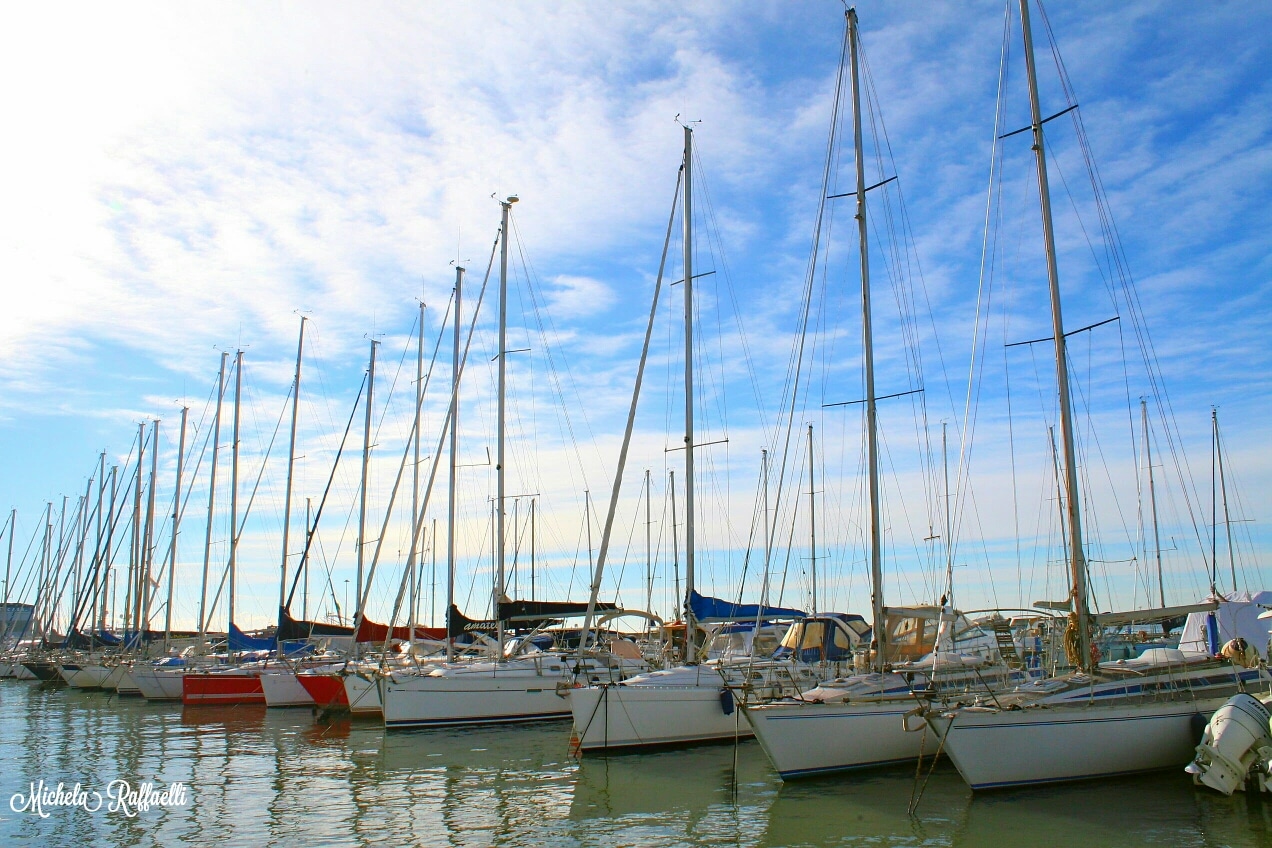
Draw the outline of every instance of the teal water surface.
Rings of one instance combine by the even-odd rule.
[[[948,762],[936,765],[913,816],[906,811],[917,785],[913,767],[783,784],[755,742],[622,756],[570,758],[568,721],[533,726],[385,734],[375,723],[316,724],[308,710],[269,710],[259,707],[193,709],[7,680],[0,682],[0,831],[5,844],[133,846],[344,846],[349,845],[548,846],[1272,846],[1272,796],[1223,797],[1195,788],[1182,770],[1116,780],[974,796]],[[39,781],[106,793],[111,780],[187,786],[186,805],[152,808],[130,817],[118,810],[49,805],[45,816],[11,810],[9,803]]]

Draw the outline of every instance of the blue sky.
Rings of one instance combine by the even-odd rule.
[[[809,250],[842,33],[841,3],[592,5],[247,4],[6,7],[0,52],[6,119],[0,240],[6,307],[0,314],[0,506],[18,508],[18,557],[47,502],[80,495],[101,451],[122,462],[140,421],[162,418],[159,502],[170,501],[180,405],[202,417],[222,350],[245,348],[244,495],[286,402],[300,312],[309,316],[297,504],[320,497],[365,364],[369,337],[381,339],[379,406],[370,526],[380,527],[408,428],[414,351],[405,353],[421,297],[430,354],[460,260],[475,294],[499,218],[494,195],[518,194],[516,282],[534,281],[540,319],[514,296],[515,385],[511,492],[543,494],[538,590],[582,595],[586,557],[583,490],[604,510],[680,155],[678,116],[693,121],[708,194],[698,265],[720,271],[700,288],[704,313],[702,440],[729,437],[704,460],[703,588],[732,596],[750,527],[762,446],[769,448]],[[1209,409],[1220,408],[1241,587],[1263,588],[1272,462],[1268,457],[1272,317],[1269,236],[1272,202],[1272,85],[1266,73],[1272,12],[1258,4],[1220,3],[1189,9],[1147,2],[1055,4],[1048,9],[1160,362],[1202,522],[1210,521]],[[930,438],[946,419],[959,445],[973,339],[1004,9],[998,4],[859,4],[863,41],[914,239]],[[1049,488],[1047,349],[1003,353],[1003,343],[1048,335],[1027,144],[1004,143],[1000,283],[1012,317],[993,316],[958,535],[959,597],[964,606],[1019,605],[1062,593]],[[1082,416],[1104,607],[1144,602],[1144,549],[1137,551],[1136,451],[1126,432],[1146,390],[1119,363],[1134,337],[1129,318],[1074,345],[1075,369],[1092,402]],[[808,412],[820,453],[823,605],[863,611],[858,415]],[[643,508],[635,498],[645,468],[654,476],[654,520],[661,523],[676,420],[674,321],[664,315],[618,522],[614,576],[628,605],[643,606]],[[903,443],[915,430],[910,402],[887,410],[890,601],[930,600],[941,507]],[[493,447],[490,314],[486,311],[465,393],[462,603],[480,615],[490,477],[484,450]],[[1050,123],[1068,327],[1091,325],[1114,314],[1082,234],[1094,219],[1070,122]],[[240,554],[243,624],[266,624],[276,601],[283,464],[277,448],[266,466]],[[1187,602],[1206,590],[1193,527],[1165,444],[1156,458],[1169,602]],[[352,576],[357,463],[342,463],[321,534],[337,599]],[[850,275],[827,314],[836,401],[857,390],[859,350]],[[191,618],[202,559],[206,482],[196,480],[179,546],[178,620]],[[886,287],[880,292],[881,393],[909,386]],[[403,533],[395,517],[382,554],[391,578],[372,591],[381,611],[395,592]],[[1002,125],[1025,125],[1018,46]],[[787,601],[807,602],[807,552],[791,551]],[[1046,112],[1064,108],[1049,55],[1039,55]],[[426,400],[424,455],[434,453],[443,402]],[[662,543],[655,606],[667,613],[668,534],[655,530]],[[775,520],[775,536],[806,537],[805,516]],[[732,303],[740,305],[746,348],[733,331]],[[224,563],[224,531],[216,531],[213,563]],[[1002,362],[1014,393],[1009,429]],[[831,256],[850,259],[852,242],[840,239]],[[440,483],[430,514],[445,518]],[[450,377],[439,364],[431,394]]]

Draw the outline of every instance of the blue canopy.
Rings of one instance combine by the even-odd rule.
[[[808,614],[800,610],[774,607],[762,607],[756,604],[737,604],[716,598],[706,597],[692,590],[689,601],[690,609],[696,621],[705,622],[752,620],[759,618],[802,618]]]
[[[254,638],[248,636],[231,621],[229,628],[228,644],[230,652],[269,651],[274,650],[278,643],[272,638]]]
[[[134,631],[126,630],[121,640],[124,646],[128,648],[135,648],[144,643],[152,642],[162,638],[162,633],[148,630],[140,631]]]

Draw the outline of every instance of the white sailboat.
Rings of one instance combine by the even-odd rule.
[[[578,752],[627,750],[749,738],[754,733],[738,708],[738,702],[765,701],[811,688],[822,679],[852,670],[855,655],[864,649],[869,628],[860,616],[825,614],[799,619],[788,628],[774,654],[766,656],[757,644],[735,654],[637,675],[617,683],[575,688],[569,693],[574,722],[573,748]]]
[[[379,677],[378,682],[386,729],[402,728],[526,722],[570,717],[570,709],[566,696],[577,675],[617,679],[648,667],[640,659],[625,659],[601,650],[580,658],[537,649],[529,640],[523,640],[516,655],[502,654],[492,661],[448,662],[406,671],[395,671]],[[498,403],[496,449],[495,549],[496,561],[493,599],[500,650],[504,645],[505,615],[500,608],[508,604],[504,584],[505,554],[504,510],[505,496],[505,434],[507,294],[511,206],[519,199],[513,196],[501,201],[500,254],[500,294],[498,348]],[[450,431],[453,437],[458,393],[452,392]],[[414,516],[417,527],[422,523]],[[450,565],[453,576],[453,555]]]
[[[1090,613],[1070,391],[1041,114],[1027,0],[1019,2],[1031,107],[1031,125],[1050,293],[1063,456],[1063,480],[1072,585],[1069,640],[1075,673],[954,708],[933,705],[924,716],[942,740],[942,747],[974,790],[1103,777],[1185,765],[1190,760],[1200,732],[1197,715],[1208,717],[1247,682],[1266,675],[1265,671],[1212,660],[1207,652],[1188,652],[1165,648],[1148,650],[1139,659],[1100,663],[1092,647],[1092,627],[1119,617]]]
[[[848,665],[868,628],[859,616],[829,615],[807,620],[802,612],[755,605],[744,609],[732,604],[714,618],[696,609],[704,599],[696,594],[692,567],[687,569],[683,604],[687,635],[705,621],[747,621],[753,638],[762,619],[800,617],[788,630],[780,646],[771,644],[762,654],[760,644],[752,643],[740,654],[701,661],[695,649],[687,646],[684,665],[633,676],[623,681],[575,688],[569,694],[574,724],[573,748],[576,752],[607,751],[700,743],[750,737],[753,732],[735,708],[735,690],[747,698],[768,698],[809,687],[826,674],[840,673]],[[686,330],[685,345],[686,374],[685,413],[686,477],[686,560],[692,564],[694,551],[694,513],[692,352],[693,128],[685,125],[683,155],[677,194],[683,186],[684,270]],[[622,478],[666,262],[665,248],[657,279],[613,494],[603,536],[592,598],[593,606],[608,549],[618,491]],[[817,659],[803,660],[800,648],[815,643]],[[675,216],[674,203],[666,241],[670,241]],[[775,648],[782,654],[778,659],[768,656]],[[591,632],[590,615],[584,632]]]
[[[878,466],[878,434],[868,246],[860,90],[859,32],[855,9],[846,12],[845,55],[850,73],[856,173],[855,195],[862,298],[862,326],[869,498],[870,564],[873,621],[871,653],[861,657],[864,668],[801,693],[767,703],[747,701],[743,709],[759,741],[779,774],[785,779],[908,761],[935,750],[937,742],[920,721],[910,726],[902,719],[916,708],[915,690],[955,689],[1000,683],[1007,678],[1025,679],[1024,673],[1002,665],[989,635],[947,607],[888,608],[884,605],[881,496]]]

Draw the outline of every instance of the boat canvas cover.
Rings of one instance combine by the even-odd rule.
[[[280,607],[278,629],[275,639],[285,641],[306,640],[313,637],[351,636],[354,632],[352,627],[318,622],[293,619],[285,607]]]
[[[447,635],[451,638],[458,638],[467,634],[480,631],[492,631],[497,629],[498,625],[496,621],[470,619],[463,615],[455,605],[451,605],[447,613]]]
[[[1272,591],[1262,591],[1251,594],[1247,592],[1227,594],[1223,597],[1214,615],[1218,625],[1220,646],[1237,637],[1241,637],[1265,659],[1268,655],[1269,639],[1272,635],[1272,618],[1260,620],[1258,616],[1272,606]],[[1185,651],[1210,652],[1206,631],[1206,621],[1209,613],[1195,612],[1189,614],[1182,631],[1179,648]]]
[[[228,641],[230,652],[236,652],[270,651],[275,649],[277,645],[276,638],[260,638],[250,637],[234,624],[230,623]]]
[[[545,619],[553,619],[568,616],[586,616],[588,606],[587,602],[575,602],[531,601],[525,600],[509,601],[499,602],[499,618],[504,621],[533,621]],[[617,609],[615,604],[597,601],[593,611],[602,612]]]
[[[382,643],[390,639],[390,628],[386,625],[375,622],[364,617],[359,625],[356,636],[355,641],[361,643],[371,642]],[[446,636],[446,628],[415,626],[414,631],[414,640],[444,640]],[[396,626],[391,629],[391,638],[400,641],[410,641],[412,637],[408,626]]]
[[[691,591],[689,602],[690,609],[696,621],[704,622],[734,621],[779,618],[803,618],[808,614],[800,610],[776,607],[763,607],[757,604],[737,604],[720,599],[704,596],[695,591]]]

